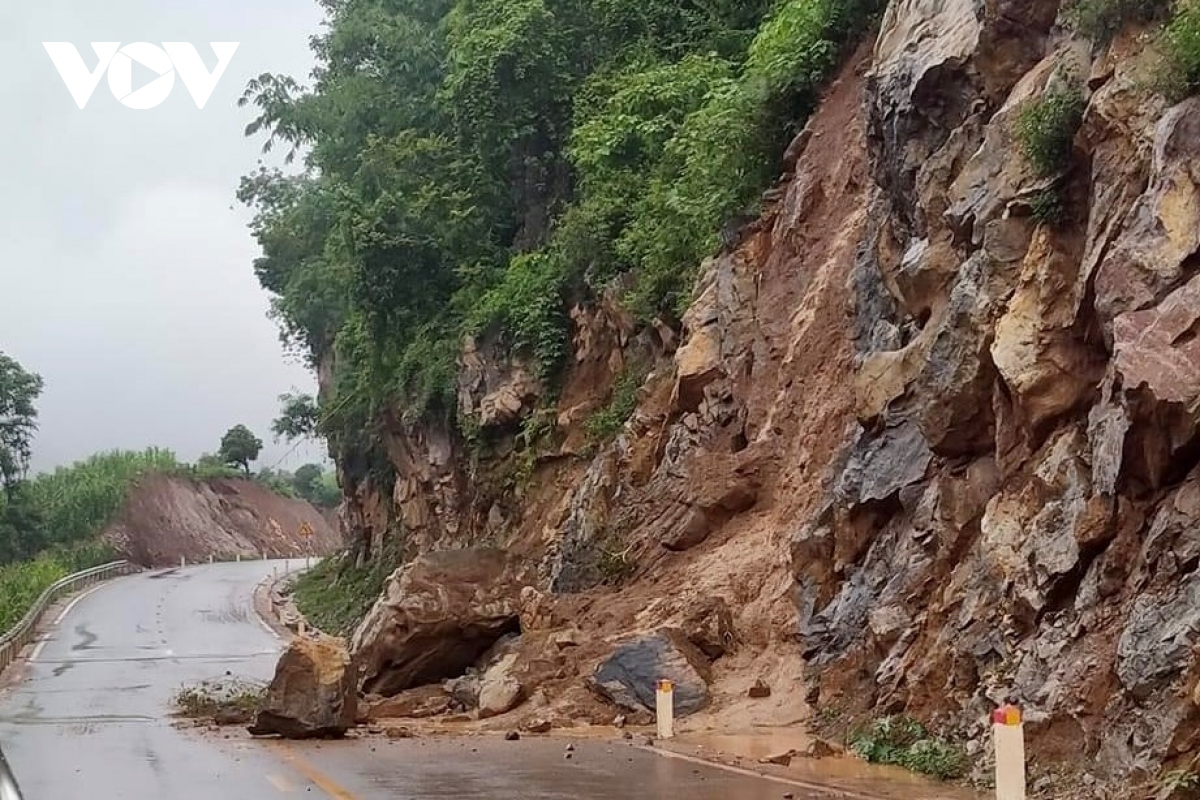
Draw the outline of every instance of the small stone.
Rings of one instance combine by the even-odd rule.
[[[615,717],[613,721],[613,726],[619,729],[626,727],[627,722],[627,716],[622,714]]]
[[[386,731],[387,737],[391,739],[403,739],[412,738],[412,731],[407,727],[401,726],[403,727],[389,728]]]
[[[633,736],[632,732],[628,731],[624,731],[623,738],[626,740],[632,740]]]
[[[568,752],[564,754],[564,758],[567,760],[571,759],[573,754],[569,752]]]
[[[768,756],[760,759],[758,763],[767,764],[772,764],[782,766],[789,766],[792,760],[796,754],[796,750],[790,750],[786,752]]]
[[[647,735],[642,738],[641,743],[644,746],[650,747],[654,746],[655,742],[653,737]]]
[[[549,719],[539,718],[528,721],[523,728],[528,732],[537,734],[546,733],[550,731],[552,727],[552,723]]]
[[[505,741],[516,741],[520,739],[520,734],[516,731],[509,731],[505,736]]]
[[[748,696],[754,699],[761,699],[771,697],[771,690],[770,686],[760,679],[749,689]]]
[[[786,800],[794,800],[795,795],[791,792],[787,792],[781,796]]]
[[[565,750],[567,752],[572,752],[576,749],[574,745],[570,743],[566,745]]]

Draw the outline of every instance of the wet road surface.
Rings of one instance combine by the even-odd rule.
[[[251,562],[132,575],[100,586],[71,605],[34,654],[23,682],[0,695],[0,741],[29,800],[259,800],[301,794],[321,800],[433,800],[437,798],[488,798],[492,800],[769,800],[793,791],[796,797],[818,800],[822,795],[679,760],[662,758],[623,742],[579,742],[568,761],[561,741],[531,738],[509,743],[492,738],[391,740],[373,739],[315,743],[256,742],[235,731],[230,737],[174,728],[169,717],[171,697],[180,686],[226,675],[268,680],[281,644],[253,611],[252,591],[280,562]]]

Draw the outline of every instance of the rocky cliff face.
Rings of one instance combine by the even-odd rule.
[[[522,629],[577,625],[593,645],[659,629],[682,629],[713,661],[713,714],[735,707],[754,679],[776,682],[779,720],[804,703],[859,715],[905,712],[961,734],[978,734],[991,704],[1014,692],[1026,706],[1035,751],[1043,762],[1082,762],[1101,779],[1148,773],[1194,750],[1199,730],[1200,629],[1200,99],[1170,106],[1147,79],[1148,41],[1130,30],[1099,51],[1058,26],[1058,3],[1041,0],[892,0],[877,35],[847,65],[786,157],[788,172],[766,197],[763,216],[705,268],[681,331],[639,327],[610,300],[576,309],[573,363],[553,411],[521,425],[548,394],[527,367],[471,342],[461,360],[460,410],[479,427],[473,447],[446,427],[392,424],[388,438],[395,485],[349,482],[345,520],[368,554],[401,529],[413,551],[498,544],[537,568],[538,623],[521,614]],[[1020,110],[1069,73],[1082,77],[1087,109],[1062,175],[1039,175],[1022,157],[1013,132]],[[585,424],[629,374],[644,375],[635,410],[616,440],[591,447]],[[601,650],[588,646],[545,681],[550,686],[578,686]],[[1054,226],[1037,221],[1035,206],[1050,185],[1059,186],[1066,215]]]

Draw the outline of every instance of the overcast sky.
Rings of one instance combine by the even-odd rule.
[[[41,0],[0,3],[0,322],[0,349],[44,377],[34,468],[45,469],[112,448],[169,447],[186,460],[216,450],[222,433],[235,424],[246,423],[268,444],[260,465],[274,465],[291,447],[273,442],[268,427],[278,409],[277,395],[295,388],[312,392],[314,380],[302,366],[284,358],[274,323],[267,318],[268,299],[251,272],[257,247],[245,226],[250,214],[233,198],[239,177],[255,168],[262,142],[241,135],[251,113],[235,105],[248,79],[267,70],[306,79],[313,63],[307,39],[320,29],[321,12],[311,0]],[[89,42],[193,42],[210,69],[217,60],[208,42],[241,42],[237,52],[204,110],[199,110],[180,79],[161,107],[135,111],[118,103],[104,78],[84,111],[77,107],[41,42],[74,42],[90,70],[97,62]],[[312,446],[294,454],[282,464],[293,468],[321,453]],[[155,75],[135,73],[134,89]]]

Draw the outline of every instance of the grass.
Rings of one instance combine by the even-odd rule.
[[[311,625],[328,634],[336,636],[350,636],[381,594],[387,579],[400,562],[393,549],[388,548],[364,567],[356,566],[349,556],[329,558],[299,577],[293,585],[293,596],[297,607]]]
[[[7,632],[20,621],[40,595],[52,584],[69,574],[67,566],[59,559],[47,555],[31,561],[14,563],[0,568],[0,633]]]
[[[202,682],[194,686],[182,687],[173,698],[178,715],[185,718],[208,721],[220,725],[239,725],[251,722],[261,708],[266,696],[266,689],[264,685],[230,677],[220,680]]]
[[[868,762],[895,765],[942,780],[960,779],[967,773],[969,762],[964,750],[955,744],[931,734],[918,722],[906,717],[895,716],[881,719],[851,737],[849,744],[853,751]]]

